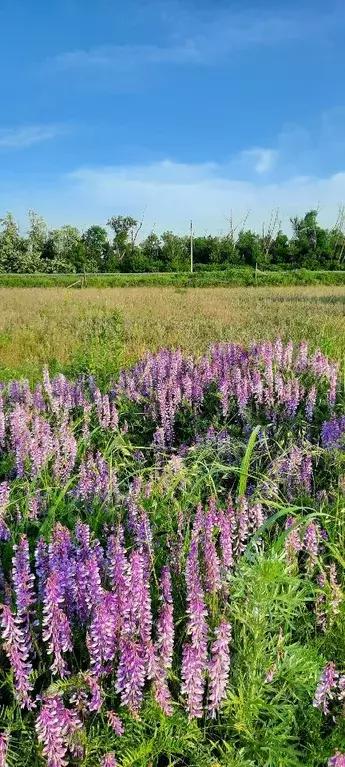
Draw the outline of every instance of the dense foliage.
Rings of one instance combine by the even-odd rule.
[[[141,766],[240,767],[343,767],[345,758],[345,549],[345,426],[343,382],[337,366],[318,351],[310,355],[306,343],[284,345],[279,341],[251,345],[249,349],[233,344],[216,345],[199,361],[168,350],[147,356],[129,371],[122,371],[107,393],[99,389],[93,376],[81,376],[72,383],[61,374],[52,380],[45,369],[42,383],[32,389],[24,379],[0,386],[0,446],[1,658],[0,767],[83,765],[87,767]]]
[[[71,225],[49,231],[43,219],[30,210],[29,217],[29,228],[26,236],[22,236],[12,215],[8,213],[1,221],[0,248],[0,272],[15,273],[118,272],[187,272],[190,266],[190,238],[167,231],[160,236],[153,232],[143,240],[139,240],[142,224],[129,216],[114,216],[107,222],[111,232],[110,238],[106,229],[98,225],[90,226],[84,234]],[[223,270],[239,267],[274,269],[308,269],[335,270],[344,268],[345,238],[343,230],[344,214],[340,214],[336,225],[331,229],[324,229],[318,223],[316,211],[310,211],[305,216],[291,219],[292,233],[290,238],[280,229],[277,215],[261,235],[245,228],[245,223],[238,230],[231,225],[228,234],[220,236],[205,235],[194,237],[194,261],[196,270]]]

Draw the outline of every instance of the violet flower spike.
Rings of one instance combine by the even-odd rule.
[[[6,758],[8,749],[9,737],[8,733],[5,732],[0,734],[0,767],[6,767]]]
[[[338,750],[328,761],[328,767],[345,767],[345,753],[341,754]]]
[[[53,675],[59,675],[63,678],[69,674],[65,660],[63,654],[73,649],[69,622],[67,616],[60,606],[63,602],[63,598],[58,572],[52,572],[48,579],[44,589],[43,610],[43,630],[42,634],[43,640],[48,646],[48,652],[52,657],[52,662],[50,667]]]
[[[166,565],[162,570],[161,581],[162,604],[159,613],[157,628],[158,639],[157,640],[157,651],[163,666],[167,670],[171,668],[173,655],[174,637],[173,605],[171,585],[171,577],[169,569]]]
[[[210,679],[209,688],[209,698],[208,707],[211,717],[215,717],[222,701],[226,696],[226,688],[230,666],[230,654],[229,647],[231,640],[231,625],[223,620],[215,630],[216,638],[211,647],[211,651],[212,659],[209,664],[208,670]]]
[[[199,569],[197,540],[193,540],[191,546],[186,567],[187,599],[187,608],[188,620],[187,633],[190,638],[190,643],[186,643],[183,648],[181,677],[182,675],[182,682],[181,692],[187,696],[187,708],[190,718],[202,717],[202,707],[205,682],[205,675],[207,660],[207,633],[208,629],[206,620],[207,612],[203,594]]]
[[[26,642],[26,637],[20,624],[12,613],[10,608],[6,605],[1,605],[2,613],[1,621],[2,635],[4,643],[4,649],[13,669],[15,694],[21,708],[26,707],[31,710],[35,705],[29,694],[32,690],[32,685],[30,681],[30,675],[32,672],[32,666],[29,660],[29,651]]]
[[[321,675],[317,686],[313,703],[313,706],[320,709],[325,715],[329,713],[329,703],[334,697],[334,690],[336,689],[339,675],[333,662],[328,662],[324,668]]]
[[[204,519],[203,542],[203,549],[205,568],[205,578],[206,590],[211,594],[216,594],[221,587],[220,562],[213,537],[214,515],[211,509],[206,514]]]
[[[116,735],[120,736],[123,735],[124,731],[124,727],[122,722],[120,718],[114,711],[110,710],[107,713],[108,720],[110,725],[114,731]]]
[[[109,752],[102,757],[101,766],[102,767],[117,767],[117,762],[114,753]]]
[[[29,549],[28,541],[26,536],[22,535],[19,540],[19,544],[13,547],[15,553],[12,562],[13,566],[12,571],[12,577],[14,590],[16,597],[18,620],[22,623],[28,649],[32,651],[32,646],[30,634],[30,620],[34,612],[33,608],[35,603],[34,584],[34,576],[31,572],[30,568]]]
[[[90,665],[92,673],[97,676],[101,675],[104,671],[106,662],[112,661],[116,652],[120,614],[117,595],[105,591],[101,599],[95,606],[93,610],[91,621],[86,641],[90,657]]]
[[[36,720],[36,731],[39,743],[43,745],[42,752],[47,761],[47,767],[66,767],[70,763],[66,758],[69,746],[73,744],[73,738],[81,728],[82,724],[76,711],[65,707],[60,693],[50,696],[46,696],[39,715]]]

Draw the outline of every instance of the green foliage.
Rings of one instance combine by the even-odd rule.
[[[104,226],[92,225],[83,234],[70,224],[49,232],[43,219],[29,210],[29,227],[26,237],[22,236],[10,212],[0,221],[2,230],[0,236],[0,273],[45,273],[74,272],[107,273],[120,272],[124,273],[186,272],[190,271],[190,238],[166,231],[161,235],[152,232],[140,242],[139,237],[143,223],[130,216],[115,215],[108,220],[107,225],[112,231],[112,243]],[[343,214],[340,210],[337,224],[331,229],[322,228],[317,222],[317,211],[309,211],[302,217],[291,218],[292,234],[290,238],[279,229],[278,214],[272,215],[267,231],[260,234],[242,228],[236,236],[232,226],[230,234],[195,236],[194,241],[194,268],[196,272],[211,271],[227,271],[235,267],[269,269],[344,270],[345,237],[343,231]]]

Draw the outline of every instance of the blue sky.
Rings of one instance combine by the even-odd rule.
[[[12,210],[23,227],[28,207],[44,215],[51,227],[72,222],[84,228],[93,222],[104,223],[111,214],[126,213],[140,217],[145,210],[145,230],[170,228],[183,232],[192,216],[197,231],[225,232],[230,211],[238,221],[250,210],[249,224],[258,229],[274,207],[278,207],[284,227],[290,215],[320,206],[320,218],[329,225],[335,221],[338,205],[345,202],[345,93],[343,75],[345,68],[345,5],[343,0],[288,0],[237,0],[183,0],[179,2],[140,0],[60,0],[54,4],[38,0],[2,0],[0,61],[2,73],[0,127],[0,211]]]

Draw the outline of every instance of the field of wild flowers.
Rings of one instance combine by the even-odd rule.
[[[149,354],[101,391],[94,377],[86,374],[69,381],[62,373],[51,379],[46,368],[41,383],[32,388],[24,379],[0,387],[0,636],[0,767],[62,767],[67,764],[88,767],[327,767],[345,767],[345,390],[338,366],[319,351],[309,352],[305,341],[296,346],[277,339],[274,343],[216,344],[198,359],[174,350]]]

